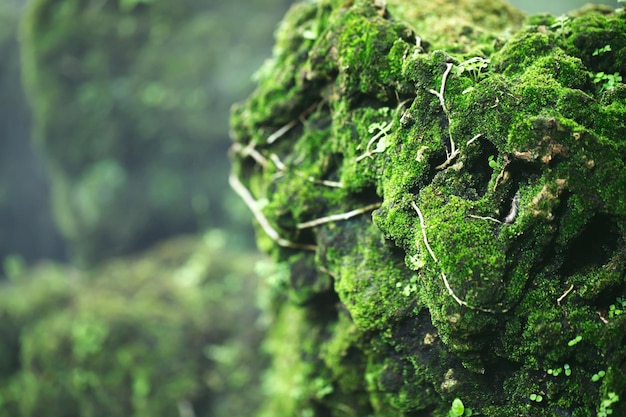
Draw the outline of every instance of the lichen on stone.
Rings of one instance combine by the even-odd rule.
[[[622,317],[608,317],[609,308],[626,289],[626,87],[621,81],[626,63],[626,13],[593,8],[558,18],[547,15],[531,16],[520,26],[521,14],[499,2],[487,2],[504,19],[496,23],[488,14],[476,16],[482,2],[467,2],[441,20],[420,12],[420,2],[330,1],[296,4],[280,26],[273,62],[265,67],[256,92],[232,111],[234,169],[230,181],[247,200],[261,226],[259,245],[291,268],[275,306],[275,334],[266,342],[277,364],[269,370],[272,380],[298,380],[298,396],[272,389],[266,415],[300,415],[445,416],[456,397],[480,416],[582,416],[601,408],[609,393],[626,396]],[[295,361],[292,367],[279,366],[282,354]],[[599,383],[590,380],[601,368],[607,374]],[[568,376],[548,373],[567,364]],[[618,401],[610,404],[616,413],[624,406]]]

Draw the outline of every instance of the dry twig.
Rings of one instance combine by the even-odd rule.
[[[336,221],[344,221],[356,216],[360,215],[373,210],[381,206],[381,202],[377,203],[374,203],[361,208],[342,213],[327,216],[298,224],[296,227],[298,229],[304,229],[314,227],[323,224]]]
[[[258,204],[258,203],[244,185],[239,180],[232,172],[229,177],[229,183],[232,188],[240,197],[252,212],[255,218],[266,234],[280,246],[288,248],[316,251],[316,246],[314,245],[302,244],[290,241],[281,237],[275,229],[271,225],[263,213]]]

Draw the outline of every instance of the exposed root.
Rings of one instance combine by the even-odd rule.
[[[503,222],[495,218],[487,216],[484,216],[472,215],[470,213],[469,217],[478,219],[492,221],[499,224],[503,224]]]
[[[560,306],[564,298],[571,293],[574,288],[574,286],[572,283],[569,288],[557,299],[557,305]]]
[[[265,169],[267,168],[268,164],[267,159],[259,152],[255,148],[255,144],[252,142],[244,147],[238,143],[234,143],[231,148],[231,151],[236,153],[243,157],[250,157],[256,161],[260,165]]]
[[[319,101],[310,106],[295,119],[289,122],[280,128],[272,134],[266,139],[266,144],[271,144],[280,138],[300,122],[303,122],[305,117],[315,109],[319,105]]]
[[[232,172],[229,177],[229,183],[232,188],[239,196],[249,208],[260,225],[266,234],[280,246],[288,248],[315,251],[317,247],[314,245],[302,244],[290,241],[281,237],[277,231],[272,227],[260,208],[258,203],[247,189]]]
[[[337,214],[323,217],[309,221],[301,223],[296,226],[297,229],[302,229],[311,228],[323,224],[336,221],[344,221],[356,216],[360,215],[373,210],[380,207],[382,203],[374,203],[361,208],[342,213]]]
[[[450,145],[449,151],[446,147],[446,161],[435,168],[442,169],[446,167],[457,157],[459,153],[459,149],[457,149],[450,130],[451,120],[449,112],[445,102],[444,94],[447,78],[453,66],[452,62],[446,64],[446,69],[443,75],[442,80],[441,86],[439,92],[432,89],[428,90],[431,94],[436,96],[439,100],[441,106],[448,121],[448,133]]]
[[[455,293],[451,287],[446,276],[445,272],[441,269],[441,276],[445,286],[449,294],[459,305],[464,306],[470,309],[490,313],[496,313],[496,311],[491,309],[487,309],[470,305],[465,301],[459,298]],[[412,206],[417,213],[420,221],[421,230],[423,238],[424,243],[430,255],[435,262],[441,266],[435,254],[430,246],[426,233],[426,227],[423,215],[421,211],[415,202],[411,202]],[[509,310],[507,309],[503,310],[498,311],[503,313]]]
[[[325,180],[320,180],[313,177],[305,174],[299,171],[293,170],[292,173],[310,182],[334,188],[343,188],[343,184],[341,182]],[[287,173],[290,172],[288,168],[280,159],[276,154],[271,154],[269,159],[273,162],[277,169],[283,173]]]
[[[496,178],[493,189],[495,191],[498,186],[499,185],[507,181],[509,177],[507,171],[506,173],[506,169],[510,162],[511,162],[507,155],[505,155],[504,158],[504,165]]]
[[[236,143],[232,145],[232,151],[237,153],[243,157],[251,157],[260,165],[266,170],[269,164],[269,163],[267,158],[255,149],[254,143],[251,143],[244,147],[240,144]],[[343,184],[341,182],[325,180],[319,180],[298,171],[291,171],[293,173],[313,183],[335,188],[343,188]],[[288,168],[280,159],[276,154],[270,154],[269,159],[279,171],[277,178],[289,172],[290,172]]]
[[[473,143],[483,135],[480,133],[476,135],[473,138],[466,142],[466,146],[468,146]]]

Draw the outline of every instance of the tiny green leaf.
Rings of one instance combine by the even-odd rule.
[[[452,405],[450,411],[450,415],[452,416],[459,417],[464,415],[465,409],[464,405],[461,399],[457,398],[455,398],[452,403]]]

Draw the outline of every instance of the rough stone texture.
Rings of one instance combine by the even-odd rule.
[[[546,15],[529,17],[522,26],[520,13],[495,1],[439,2],[328,0],[294,6],[278,31],[273,61],[264,67],[257,91],[232,111],[234,169],[230,182],[254,212],[259,228],[259,246],[276,257],[280,273],[272,277],[274,322],[266,346],[275,359],[265,381],[269,396],[261,416],[446,416],[475,415],[506,417],[529,416],[582,416],[626,413],[621,397],[626,397],[625,293],[626,281],[626,86],[621,82],[626,66],[626,12],[596,7],[558,18]]]

